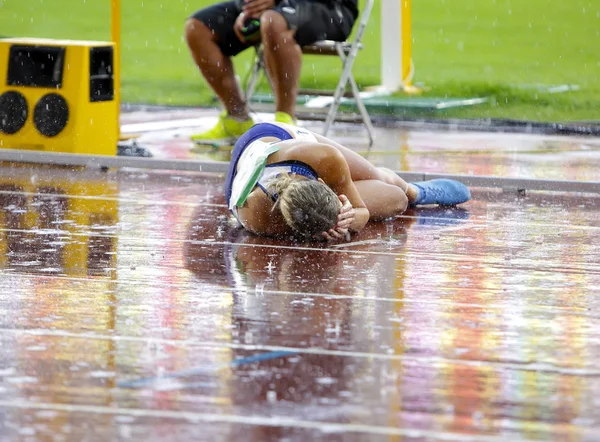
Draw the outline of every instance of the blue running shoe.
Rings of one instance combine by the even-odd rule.
[[[410,206],[436,204],[443,206],[451,206],[468,201],[471,197],[469,189],[463,184],[457,181],[448,179],[435,179],[432,180],[414,183],[409,183],[418,189],[418,194],[416,200],[410,203]]]

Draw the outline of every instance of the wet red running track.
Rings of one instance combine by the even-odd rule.
[[[600,194],[529,192],[519,195],[492,188],[472,188],[473,200],[459,209],[422,208],[385,223],[374,223],[349,243],[331,245],[310,243],[298,244],[255,237],[238,229],[226,214],[221,175],[152,170],[94,170],[3,164],[0,173],[0,440],[12,440],[289,441],[515,441],[528,440],[595,441],[600,439]],[[559,139],[556,146],[567,146],[560,162],[541,155],[549,176],[533,167],[532,151],[550,141],[536,139],[531,150],[490,156],[485,173],[476,166],[483,153],[458,152],[481,134],[466,134],[462,145],[459,133],[409,133],[405,159],[386,153],[385,157],[410,163],[405,170],[450,173],[475,173],[588,180],[595,171],[575,164],[576,156],[588,156],[597,165],[599,139]],[[187,157],[184,137],[156,131],[141,138],[162,157]],[[441,155],[420,156],[418,141],[429,137]],[[489,136],[489,145],[501,143],[507,153],[511,135]]]

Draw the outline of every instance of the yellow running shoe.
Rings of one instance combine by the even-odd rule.
[[[277,122],[284,123],[292,125],[297,125],[296,121],[292,118],[292,116],[287,113],[283,112],[276,112],[275,115],[275,121]]]
[[[241,122],[229,116],[225,110],[220,115],[217,124],[212,128],[205,132],[191,136],[192,141],[199,145],[209,145],[214,147],[233,146],[239,137],[242,135],[254,125],[253,119],[251,118]]]

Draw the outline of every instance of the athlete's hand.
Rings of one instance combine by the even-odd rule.
[[[341,205],[339,213],[337,219],[337,223],[335,229],[341,228],[343,229],[347,229],[351,226],[354,221],[356,212],[346,195],[341,194],[338,197],[340,201]]]
[[[349,241],[350,239],[349,227],[355,219],[355,211],[347,197],[343,194],[338,196],[340,203],[340,210],[337,219],[337,223],[335,227],[326,232],[322,232],[322,237],[328,241],[339,241],[344,240]]]
[[[244,0],[243,12],[248,16],[258,18],[262,12],[272,8],[275,6],[275,0]]]
[[[238,15],[233,28],[235,33],[237,37],[240,41],[245,43],[247,41],[246,40],[242,33],[242,29],[244,28],[244,22],[246,18],[246,16],[243,12]]]

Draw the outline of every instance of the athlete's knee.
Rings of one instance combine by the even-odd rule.
[[[291,33],[288,26],[287,21],[282,14],[274,10],[267,10],[261,15],[260,24],[261,36],[263,43],[277,41],[288,36],[288,33],[291,38]]]
[[[402,190],[401,197],[399,198],[400,202],[399,200],[398,214],[402,213],[407,210],[409,203],[407,195]]]
[[[185,22],[184,35],[187,43],[189,47],[193,48],[202,47],[205,42],[211,41],[214,39],[214,35],[210,28],[200,21],[194,18],[190,18]]]
[[[285,18],[282,14],[275,10],[267,10],[261,15],[260,20],[260,25],[261,31],[267,31],[280,32],[288,30],[288,26],[287,22]]]
[[[392,209],[394,215],[398,215],[404,212],[408,207],[409,202],[407,196],[402,189],[398,188],[399,187],[394,187],[394,197],[391,205]]]
[[[398,215],[404,212],[408,207],[408,198],[404,192],[403,190],[398,187],[397,189],[399,190],[398,194],[398,198],[396,200],[396,215]]]
[[[400,179],[397,174],[390,169],[388,168],[382,167],[378,167],[377,170],[379,174],[378,178],[385,183],[397,186],[400,184]]]

